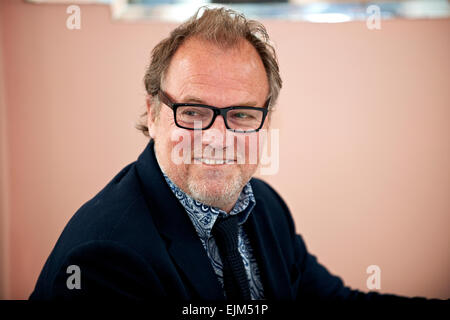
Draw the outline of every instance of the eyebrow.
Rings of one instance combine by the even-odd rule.
[[[185,103],[196,103],[201,104],[208,105],[205,101],[197,97],[190,95],[188,95],[181,100]],[[241,103],[237,104],[233,104],[232,106],[244,106],[253,107],[257,105],[258,104],[254,101],[250,101],[250,102]]]

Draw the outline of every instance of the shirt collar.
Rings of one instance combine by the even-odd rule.
[[[201,237],[210,238],[212,227],[219,216],[226,216],[227,214],[225,211],[215,207],[207,205],[194,199],[185,193],[174,183],[171,180],[164,172],[162,172],[166,181],[170,188],[187,212],[197,231]],[[239,214],[238,224],[241,225],[245,223],[256,203],[252,188],[249,182],[244,186],[233,208],[230,212],[230,215]]]

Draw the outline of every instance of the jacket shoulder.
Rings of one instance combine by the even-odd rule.
[[[290,211],[285,201],[280,195],[270,184],[263,180],[259,178],[252,178],[250,181],[257,203],[259,202],[263,204],[263,206],[267,207],[271,207],[272,209],[276,209],[276,211],[282,211],[290,217]]]
[[[260,178],[253,177],[250,181],[250,182],[255,193],[260,193],[266,196],[274,197],[285,205],[285,202],[276,190],[267,182]]]
[[[135,168],[135,163],[131,163],[123,169],[96,195],[77,210],[66,226],[61,236],[67,236],[75,235],[79,240],[88,241],[98,239],[108,239],[112,237],[115,229],[125,215],[129,213],[131,207],[138,205],[143,206],[144,202],[140,188],[139,182]]]
[[[108,243],[109,247],[114,249],[121,248],[121,253],[128,252],[130,256],[141,256],[150,249],[144,244],[149,243],[159,248],[160,239],[156,230],[143,193],[136,167],[136,163],[134,162],[124,168],[96,195],[77,210],[65,227],[46,262],[38,280],[35,290],[35,297],[47,297],[51,295],[51,289],[57,275],[62,273],[61,269],[67,260],[74,252],[83,251],[94,248],[105,248],[100,246]]]

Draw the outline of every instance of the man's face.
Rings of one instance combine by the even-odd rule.
[[[259,163],[259,155],[255,161],[250,161],[249,144],[251,140],[258,141],[260,133],[234,133],[226,129],[222,116],[217,116],[211,128],[203,131],[195,131],[180,128],[176,126],[172,109],[161,103],[159,115],[156,119],[152,119],[150,109],[153,107],[149,101],[148,110],[149,118],[148,123],[150,136],[155,140],[155,150],[159,165],[172,181],[182,190],[195,199],[227,211],[231,210],[242,189],[256,171]],[[186,41],[175,53],[163,81],[162,88],[175,103],[197,103],[219,107],[240,106],[262,107],[268,98],[269,86],[264,66],[258,54],[251,44],[244,40],[235,48],[224,50],[208,42],[193,38]],[[174,161],[173,149],[177,146],[189,147],[189,151],[181,163]],[[230,160],[223,164],[211,164],[210,158]],[[263,129],[268,126],[268,119],[266,119]]]

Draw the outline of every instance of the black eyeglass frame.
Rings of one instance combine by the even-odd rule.
[[[246,133],[258,132],[262,127],[269,110],[268,109],[270,102],[271,96],[267,99],[263,107],[234,106],[220,108],[208,105],[193,103],[174,103],[163,90],[159,90],[158,95],[160,101],[172,109],[174,114],[174,120],[176,125],[181,128],[191,130],[206,130],[210,128],[213,124],[217,116],[220,115],[223,117],[225,125],[227,129],[233,132]],[[187,107],[185,106],[200,107],[209,109],[213,111],[213,116],[210,123],[206,127],[198,129],[195,128],[185,127],[179,124],[177,120],[176,112],[179,107]],[[255,110],[259,110],[263,112],[260,126],[256,129],[248,130],[239,130],[230,128],[227,121],[227,112],[231,110],[238,110],[236,109]]]

